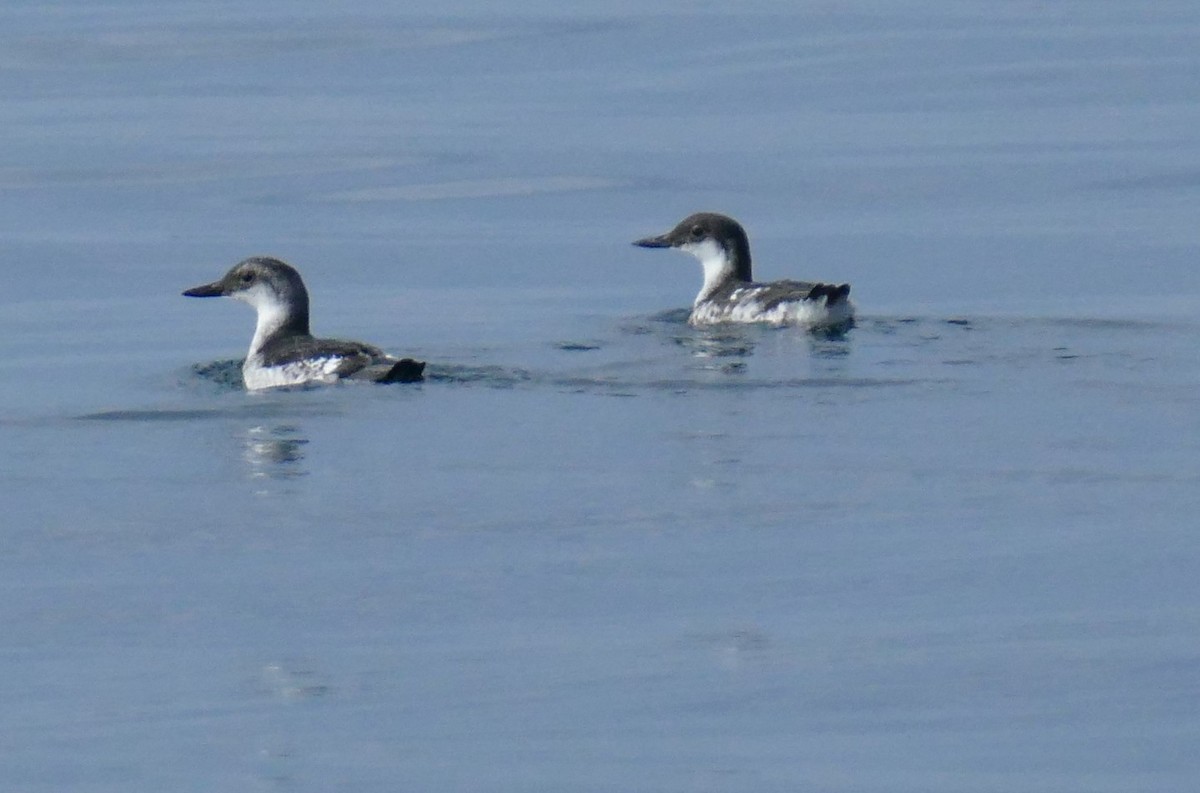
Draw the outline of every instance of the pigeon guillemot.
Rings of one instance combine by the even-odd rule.
[[[752,280],[750,251],[748,238],[742,226],[729,216],[713,213],[697,213],[687,217],[664,235],[636,240],[633,245],[650,248],[675,248],[695,256],[705,270],[703,285],[694,302],[688,323],[698,326],[725,322],[785,324],[797,324],[815,327],[832,327],[848,325],[853,322],[854,308],[848,298],[850,285],[785,280],[758,284]]]
[[[257,310],[257,325],[243,368],[244,385],[251,390],[353,379],[384,383],[417,381],[422,379],[425,363],[388,355],[378,348],[361,342],[314,338],[309,331],[309,299],[307,290],[298,272],[288,264],[270,257],[251,257],[237,264],[218,281],[186,290],[183,295],[191,297],[230,297],[247,303]]]

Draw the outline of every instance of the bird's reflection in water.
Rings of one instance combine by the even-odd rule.
[[[847,333],[848,327],[830,329],[815,329],[807,334],[810,352],[813,357],[826,360],[846,358],[850,353],[852,347],[847,343],[848,339]]]
[[[847,332],[852,325],[829,328],[808,329],[791,327],[773,328],[758,326],[721,325],[696,329],[686,335],[680,334],[673,336],[673,342],[688,351],[702,369],[729,374],[742,374],[748,371],[747,362],[755,353],[758,346],[764,344],[774,348],[791,345],[800,345],[807,348],[811,358],[823,365],[838,365],[851,352]]]
[[[732,328],[710,329],[705,328],[688,335],[675,336],[675,342],[688,350],[694,357],[708,359],[735,358],[745,358],[754,354],[755,342],[752,334],[741,328]]]
[[[243,437],[243,458],[248,466],[248,476],[253,480],[290,480],[307,475],[308,471],[304,466],[304,448],[309,439],[302,437],[300,429],[292,425],[280,425],[273,427],[256,426],[249,429]]]

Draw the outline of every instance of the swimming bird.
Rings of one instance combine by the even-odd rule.
[[[188,289],[181,294],[191,297],[230,297],[247,303],[257,310],[257,326],[242,370],[246,387],[251,390],[316,383],[333,383],[343,378],[384,383],[419,381],[426,364],[409,358],[398,359],[371,345],[355,341],[314,338],[310,333],[308,292],[297,270],[280,260],[268,257],[253,257],[241,261],[217,281]]]
[[[732,218],[721,214],[703,212],[688,216],[664,235],[636,240],[633,245],[649,248],[674,248],[691,254],[700,261],[704,272],[704,280],[689,317],[689,323],[696,326],[728,322],[742,323],[797,324],[826,328],[849,325],[853,320],[854,308],[848,297],[851,286],[787,280],[759,283],[753,281],[748,237],[742,226]]]

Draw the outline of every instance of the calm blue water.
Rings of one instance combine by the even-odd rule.
[[[0,401],[0,789],[16,791],[1055,791],[1194,791],[1200,730],[1200,432],[1200,8],[1190,2],[583,3],[282,4],[16,2],[0,11]],[[236,363],[253,332],[253,313],[231,301],[189,301],[178,293],[260,252],[285,257],[304,273],[314,297],[314,329],[428,359],[432,377],[422,385],[249,394],[237,387]],[[764,328],[692,330],[683,321],[701,275],[689,258],[628,245],[701,208],[729,212],[749,227],[759,276],[851,281],[862,321],[838,339]]]

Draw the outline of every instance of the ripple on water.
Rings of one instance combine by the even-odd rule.
[[[831,332],[752,325],[730,325],[696,328],[687,325],[688,309],[674,309],[615,322],[607,332],[580,340],[552,342],[542,347],[534,367],[514,367],[501,362],[466,365],[430,362],[425,381],[431,387],[540,388],[628,395],[662,392],[772,391],[825,389],[844,390],[895,388],[953,382],[956,376],[945,371],[989,364],[1002,366],[1034,364],[1047,359],[1065,364],[1085,358],[1080,346],[1105,344],[1104,335],[1172,331],[1174,326],[1137,320],[1048,317],[932,316],[863,316],[854,327]],[[167,421],[254,413],[270,417],[272,402],[205,408],[106,411],[81,417],[91,420]],[[193,365],[184,379],[185,387],[213,388],[218,392],[242,392],[241,360],[227,359]],[[577,354],[568,356],[549,354],[547,350]],[[944,367],[938,374],[929,365]]]

